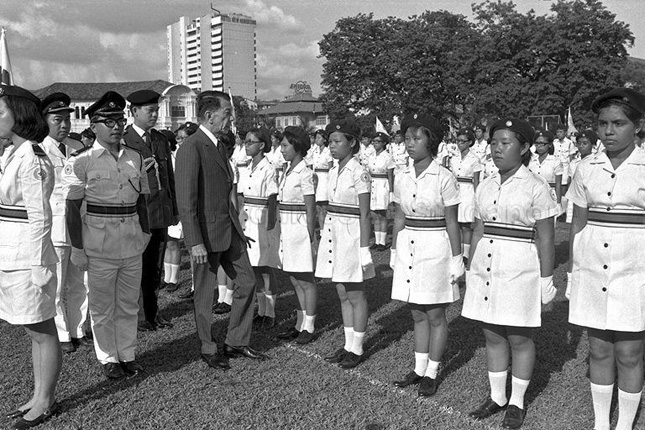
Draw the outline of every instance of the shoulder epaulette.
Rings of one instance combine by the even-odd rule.
[[[42,147],[37,143],[33,143],[32,146],[34,154],[41,157],[47,156],[47,155]]]
[[[92,146],[88,146],[73,152],[69,155],[73,156],[77,156],[87,151],[92,148]]]

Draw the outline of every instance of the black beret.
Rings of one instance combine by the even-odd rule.
[[[62,112],[62,111],[69,112],[75,111],[70,107],[71,99],[66,93],[57,92],[49,95],[44,98],[41,103],[41,110],[44,115],[51,113]]]
[[[433,117],[426,113],[412,113],[405,116],[402,121],[401,125],[401,129],[404,135],[409,127],[424,127],[430,130],[432,134],[442,141],[444,134],[444,130],[440,123]]]
[[[148,104],[158,104],[159,99],[161,96],[160,94],[152,90],[140,90],[134,92],[127,96],[127,100],[132,105],[140,106]]]
[[[566,124],[558,123],[560,124],[556,124],[555,129],[556,131],[561,130],[567,131],[568,127]]]
[[[318,135],[322,135],[326,140],[327,138],[327,133],[322,129],[316,129],[313,135],[315,138]]]
[[[376,132],[373,137],[373,139],[378,138],[380,138],[383,142],[388,143],[389,143],[390,139],[390,136],[387,134],[383,132]]]
[[[85,113],[90,119],[95,115],[108,117],[109,116],[123,116],[126,103],[125,99],[119,94],[113,91],[108,91],[97,101],[86,109]]]
[[[18,86],[14,86],[10,85],[0,84],[0,97],[5,96],[9,96],[23,98],[30,100],[40,106],[40,101],[34,94],[27,90],[23,88]]]
[[[546,137],[549,142],[551,142],[555,139],[553,133],[547,130],[546,130],[539,129],[535,131],[534,138],[534,142],[537,138],[542,137]]]
[[[282,135],[282,134],[279,130],[275,129],[272,131],[271,132],[271,136],[276,138],[281,139]]]
[[[474,132],[467,128],[462,128],[457,132],[457,136],[464,135],[469,141],[473,141],[475,137],[474,136]]]
[[[598,137],[596,133],[591,129],[588,129],[584,130],[578,134],[576,139],[585,138],[589,140],[592,145],[595,145],[598,139]]]
[[[339,132],[351,135],[359,140],[361,132],[359,127],[353,120],[349,119],[343,119],[339,120],[333,121],[324,129],[329,134],[336,132]]]
[[[308,134],[302,127],[294,126],[289,126],[284,129],[284,134],[289,133],[293,135],[301,141],[307,148],[307,149],[311,147],[311,140]]]
[[[533,141],[534,134],[534,130],[531,126],[527,121],[515,118],[503,118],[496,121],[491,125],[490,132],[491,138],[497,130],[510,130],[522,136],[530,145]]]
[[[616,100],[635,109],[642,114],[645,114],[645,96],[635,90],[628,88],[616,88],[596,98],[593,102],[591,106],[594,113],[598,113],[600,104],[607,100]]]

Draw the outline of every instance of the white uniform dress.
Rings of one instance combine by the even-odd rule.
[[[475,142],[469,150],[474,153],[479,158],[481,163],[483,164],[490,153],[490,148],[486,139],[484,138],[480,141],[475,140]]]
[[[277,175],[273,166],[265,156],[254,168],[251,163],[241,174],[238,192],[244,195],[244,205],[240,213],[240,221],[246,236],[254,240],[249,248],[247,249],[251,265],[255,267],[267,266],[276,268],[280,267],[278,250],[279,242],[279,223],[272,231],[267,230],[268,210],[268,197],[278,193]]]
[[[556,175],[563,175],[564,168],[560,158],[555,155],[547,154],[545,158],[541,163],[539,160],[539,156],[537,153],[532,155],[528,167],[530,171],[544,178],[548,183],[551,189],[551,193],[554,199],[556,198],[555,185],[556,187]]]
[[[486,158],[486,159],[483,165],[482,172],[482,177],[480,177],[480,183],[485,179],[489,177],[493,176],[498,173],[498,169],[493,160],[492,157],[490,158]]]
[[[315,194],[316,202],[322,202],[327,201],[328,197],[327,188],[329,171],[332,165],[333,159],[328,147],[315,145],[311,149],[311,161],[314,172],[317,179]]]
[[[371,189],[371,195],[370,210],[387,210],[390,200],[390,188],[387,173],[388,170],[395,168],[394,159],[388,151],[384,150],[379,155],[375,152],[369,157],[367,166],[372,180]]]
[[[477,245],[466,280],[467,287],[462,312],[464,317],[495,325],[526,327],[537,327],[541,325],[540,263],[538,257],[538,251],[533,239],[536,221],[557,215],[559,208],[550,193],[549,187],[545,180],[522,165],[515,174],[502,184],[499,173],[484,180],[477,189],[475,199],[475,216],[484,222],[484,235]]]
[[[38,323],[54,317],[56,313],[55,304],[57,281],[55,274],[57,258],[51,238],[52,213],[49,200],[54,187],[54,173],[52,164],[41,148],[31,142],[25,141],[16,149],[10,148],[13,152],[9,155],[0,179],[0,319],[18,325]],[[54,274],[47,284],[41,287],[33,285],[31,277],[32,266],[47,266]]]
[[[309,195],[314,196],[314,183],[312,170],[306,166],[305,161],[300,161],[291,172],[284,174],[280,182],[278,195],[280,216],[280,257],[282,264],[282,269],[287,272],[305,272],[314,273],[313,256],[307,224],[307,217],[304,196]]]
[[[560,141],[559,139],[555,138],[553,142],[554,148],[554,155],[559,158],[563,166],[563,170],[561,184],[566,185],[569,179],[567,175],[568,170],[568,166],[570,162],[571,156],[577,152],[577,149],[572,141],[569,138],[565,137]]]
[[[231,157],[232,162],[234,163],[238,171],[240,176],[245,176],[247,167],[250,163],[251,157],[247,155],[245,145],[236,145],[233,153]],[[240,192],[238,189],[238,193]]]
[[[390,142],[388,146],[388,150],[392,156],[395,164],[394,173],[395,176],[403,172],[408,166],[408,160],[409,158],[406,147],[405,142],[398,143],[394,142]]]
[[[272,148],[266,155],[270,163],[273,165],[277,172],[277,180],[280,181],[284,171],[284,169],[287,163],[283,156],[281,152],[281,147],[282,146],[278,145]]]
[[[406,168],[395,180],[394,201],[399,204],[405,216],[405,228],[398,233],[396,244],[396,257],[392,288],[392,299],[419,304],[451,303],[459,299],[459,286],[451,283],[449,270],[452,253],[449,238],[446,230],[445,207],[459,204],[459,187],[456,180],[450,172],[434,160],[417,178],[414,167]]]
[[[366,166],[368,165],[369,159],[375,152],[374,146],[371,144],[364,146],[363,144],[359,144],[359,151],[357,155],[359,161],[361,165]]]
[[[460,152],[450,158],[450,170],[457,180],[459,184],[460,200],[458,211],[458,221],[461,223],[472,223],[474,219],[474,202],[475,190],[473,180],[475,173],[481,172],[483,167],[479,158],[471,149],[463,159]]]
[[[328,278],[335,282],[359,282],[376,276],[372,265],[367,271],[363,271],[360,259],[360,225],[359,194],[370,193],[370,176],[353,156],[341,171],[337,164],[330,170],[328,186],[328,199],[329,203],[326,222],[323,229],[318,251],[315,276],[321,278]]]
[[[645,330],[645,224],[645,152],[637,148],[617,169],[613,168],[607,155],[603,152],[588,156],[580,163],[566,196],[575,204],[589,209],[587,225],[574,237],[572,261],[573,259],[569,322],[585,327],[626,332],[636,332]]]
[[[569,165],[568,170],[568,177],[573,178],[578,167],[580,163],[581,159],[580,153],[577,153],[574,159],[572,159]],[[573,215],[573,202],[567,199],[566,216],[566,222],[571,224]]]

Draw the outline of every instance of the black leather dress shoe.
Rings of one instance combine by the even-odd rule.
[[[500,406],[490,398],[488,398],[485,402],[481,404],[478,408],[473,411],[469,413],[469,416],[476,419],[483,419],[491,416],[504,409],[506,405]]]
[[[425,376],[421,379],[418,390],[418,395],[422,397],[429,397],[435,394],[437,390],[438,383],[436,377],[435,379]]]
[[[155,318],[154,325],[158,328],[164,329],[165,328],[171,328],[174,326],[173,325],[170,321],[163,317],[159,315],[158,314]]]
[[[155,331],[157,327],[154,323],[146,320],[142,321],[140,321],[137,326],[137,330],[143,332],[151,331]]]
[[[203,354],[202,352],[201,356],[202,360],[210,367],[213,368],[226,370],[231,368],[228,358],[226,355],[216,353],[214,354]]]
[[[17,409],[16,410],[6,413],[5,415],[7,419],[13,419],[20,418],[26,414],[30,409],[23,410]]]
[[[343,348],[340,348],[333,353],[329,355],[324,357],[325,361],[329,362],[330,363],[340,363],[343,359],[345,354],[350,353]]]
[[[214,307],[213,310],[214,313],[219,315],[224,314],[231,312],[231,305],[223,302],[222,303],[218,303],[217,307]]]
[[[120,362],[121,367],[126,375],[130,377],[133,377],[145,372],[142,366],[135,361],[130,361],[128,362]]]
[[[252,322],[253,326],[258,327],[262,327],[263,325],[265,316],[258,315],[256,314],[253,318]]]
[[[262,328],[265,329],[269,329],[274,327],[275,325],[275,319],[276,318],[272,317],[265,316],[262,324]]]
[[[193,298],[194,294],[194,290],[190,289],[187,289],[177,294],[177,297],[181,299],[189,299]]]
[[[400,388],[404,388],[408,386],[418,384],[421,380],[424,377],[417,375],[414,371],[410,371],[402,380],[394,381],[395,386]]]
[[[314,337],[314,334],[306,330],[302,330],[296,339],[296,343],[301,344],[306,344],[312,341]]]
[[[61,349],[63,353],[67,354],[75,352],[77,348],[75,344],[74,343],[70,341],[71,342],[60,342]]]
[[[294,328],[291,329],[280,333],[275,336],[279,339],[290,340],[295,339],[299,336],[300,332]]]
[[[103,373],[107,378],[112,379],[120,379],[126,376],[124,371],[119,363],[107,363],[102,365],[102,369]]]
[[[165,285],[165,289],[168,293],[172,293],[178,290],[179,286],[178,287],[177,283],[168,283],[166,284]]]
[[[363,359],[363,355],[359,355],[352,353],[354,352],[349,352],[345,354],[344,355],[342,361],[339,363],[340,367],[344,369],[348,369],[355,368]]]
[[[78,347],[89,346],[94,346],[94,344],[93,340],[85,336],[78,338],[71,338],[72,343]]]
[[[264,360],[268,358],[266,355],[248,346],[236,346],[238,347],[230,346],[225,344],[224,348],[224,352],[228,357],[242,356],[253,359]]]
[[[45,422],[55,415],[59,412],[59,406],[57,402],[54,402],[44,413],[32,420],[28,420],[21,418],[13,424],[13,429],[22,430],[32,428],[37,426]]]
[[[515,405],[508,405],[504,418],[502,422],[502,428],[511,429],[517,429],[521,427],[523,423],[525,416],[525,410],[520,408]]]

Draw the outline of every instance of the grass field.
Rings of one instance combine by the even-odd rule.
[[[57,396],[63,412],[39,429],[318,429],[480,429],[499,428],[503,413],[477,423],[466,415],[488,395],[488,386],[483,335],[478,324],[460,317],[461,301],[449,306],[449,344],[440,371],[440,386],[436,395],[428,399],[417,398],[416,388],[397,389],[391,383],[413,368],[412,320],[406,306],[389,300],[392,273],[388,266],[389,251],[374,254],[378,277],[369,282],[370,319],[366,339],[366,361],[352,371],[345,371],[321,358],[344,343],[338,300],[333,284],[319,283],[319,309],[316,323],[317,337],[311,344],[302,346],[278,341],[274,335],[294,323],[296,298],[285,279],[281,278],[276,310],[278,324],[270,331],[254,331],[252,345],[268,354],[271,359],[260,363],[242,358],[230,360],[233,368],[226,372],[210,369],[200,359],[191,301],[184,301],[162,291],[160,295],[160,309],[175,325],[173,329],[139,334],[137,358],[147,371],[144,376],[111,383],[104,379],[92,349],[86,348],[65,356]],[[567,323],[568,303],[564,297],[568,232],[565,224],[559,223],[557,231],[555,281],[559,291],[554,304],[544,312],[542,327],[536,332],[537,366],[527,394],[528,410],[524,429],[593,429],[593,414],[587,374],[587,339],[584,331]],[[33,382],[31,375],[30,343],[22,328],[0,322],[0,404],[3,412],[10,410],[28,400]],[[228,317],[216,317],[213,328],[220,339],[224,338]],[[189,285],[189,264],[185,256],[182,266],[181,278],[184,286]],[[645,418],[638,416],[636,428],[645,428]],[[6,421],[0,425],[8,428],[12,422]]]

